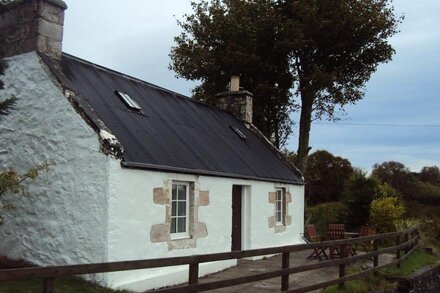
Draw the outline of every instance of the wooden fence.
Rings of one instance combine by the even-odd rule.
[[[188,283],[178,287],[159,289],[153,292],[197,292],[232,286],[259,281],[276,277],[281,277],[280,287],[282,291],[291,292],[305,292],[322,288],[335,284],[343,285],[345,281],[355,280],[388,266],[395,265],[400,266],[401,262],[409,256],[418,246],[419,235],[418,228],[416,227],[403,232],[396,232],[349,239],[286,246],[260,249],[178,257],[155,259],[76,265],[45,267],[40,267],[0,270],[0,281],[23,280],[21,279],[38,278],[43,279],[43,293],[55,292],[54,287],[54,279],[59,277],[120,271],[154,268],[182,265],[189,265]],[[259,256],[271,255],[282,254],[281,268],[278,270],[224,280],[202,283],[198,283],[199,264],[202,263]],[[301,272],[325,268],[339,265],[339,275],[336,279],[305,287],[289,290],[289,275]],[[341,252],[341,258],[308,264],[297,267],[289,267],[290,253],[312,249],[322,247],[339,247]],[[368,260],[373,259],[373,267],[364,271],[346,276],[346,265],[362,260]],[[357,243],[373,242],[373,251],[353,256],[347,256],[348,249]],[[385,253],[396,253],[396,259],[389,263],[379,266],[379,256]],[[383,248],[381,244],[387,243],[393,245]]]

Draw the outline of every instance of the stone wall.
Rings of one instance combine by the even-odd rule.
[[[245,91],[232,91],[228,92],[217,94],[217,99],[216,103],[217,107],[231,112],[239,119],[247,123],[251,124],[253,119],[253,96],[251,92]]]
[[[437,265],[433,267],[427,267],[419,270],[414,273],[409,277],[404,279],[400,279],[397,287],[396,292],[403,293],[409,292],[416,293],[435,293],[440,292],[440,265]]]
[[[37,51],[56,59],[60,59],[62,50],[63,23],[64,21],[64,11],[67,7],[63,1],[59,0],[24,0],[20,1],[14,1],[7,5],[0,8],[0,33],[5,39],[6,44],[5,53],[7,57],[32,51]]]

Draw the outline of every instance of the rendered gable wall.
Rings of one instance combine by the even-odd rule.
[[[18,98],[16,109],[0,120],[0,165],[2,169],[8,166],[14,167],[21,172],[29,167],[48,161],[55,162],[48,173],[42,174],[26,188],[26,196],[16,195],[8,196],[16,207],[15,211],[1,211],[4,223],[0,228],[0,254],[6,253],[13,258],[24,258],[39,265],[85,263],[106,261],[107,225],[107,195],[108,173],[108,158],[101,152],[97,134],[87,125],[64,96],[61,89],[57,87],[37,54],[33,52],[7,58],[9,67],[2,79],[5,83],[5,90],[0,91],[1,98],[13,95]]]

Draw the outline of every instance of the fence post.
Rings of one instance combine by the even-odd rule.
[[[189,266],[189,282],[187,282],[191,285],[195,285],[198,284],[199,263],[190,263]],[[197,289],[193,289],[192,292],[198,292],[198,290]]]
[[[420,238],[419,226],[418,228],[417,226],[416,233],[417,238],[415,244],[418,245]]]
[[[415,232],[414,229],[411,233],[411,242],[415,236]],[[411,249],[415,247],[415,242],[412,242],[411,247]]]
[[[282,255],[282,269],[286,269],[289,268],[290,264],[290,252],[283,252]],[[289,274],[283,274],[281,278],[281,291],[288,291],[289,283]]]
[[[396,251],[396,259],[398,260],[397,267],[400,268],[400,250],[399,247]],[[400,241],[401,235],[399,234],[400,235],[396,237],[396,241],[395,245],[398,246],[400,245]]]
[[[348,249],[347,244],[345,244],[341,246],[340,251],[341,258],[345,259],[346,260],[348,253]],[[339,278],[341,278],[345,276],[346,274],[346,262],[345,262],[339,265]],[[340,282],[338,286],[340,288],[344,286],[344,282]]]
[[[417,241],[418,234],[417,236],[417,232],[418,232],[415,228],[412,233],[412,238],[415,238],[415,242],[414,240],[412,247],[415,248],[413,247],[417,246],[418,242]]]
[[[379,239],[375,239],[373,242],[374,250],[375,253],[377,253],[378,252],[380,240]],[[379,262],[379,255],[377,254],[375,254],[373,259],[373,266],[376,267],[378,266]],[[375,271],[374,274],[375,275],[377,276],[377,271]]]
[[[43,293],[53,293],[54,291],[54,278],[47,278],[43,279]]]
[[[404,237],[405,241],[405,245],[404,251],[405,249],[405,255],[407,255],[409,251],[409,246],[406,242],[408,242],[409,238],[409,236],[408,232],[405,232],[405,239]]]

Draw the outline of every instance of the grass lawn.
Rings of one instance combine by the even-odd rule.
[[[401,268],[399,269],[395,266],[387,268],[379,272],[377,276],[371,275],[360,280],[350,281],[345,283],[344,287],[340,288],[336,285],[328,287],[322,290],[322,292],[327,293],[366,293],[381,289],[390,289],[395,287],[394,283],[386,279],[387,276],[408,276],[418,269],[436,263],[440,263],[440,257],[430,255],[420,250],[416,250],[401,264]],[[348,273],[355,273],[357,269],[351,268]]]
[[[69,277],[63,278],[55,279],[55,292],[66,293],[127,293],[130,291],[112,290],[104,288],[92,283],[76,277]],[[0,282],[0,293],[42,293],[42,285],[43,281],[39,279],[33,279],[31,280]]]

